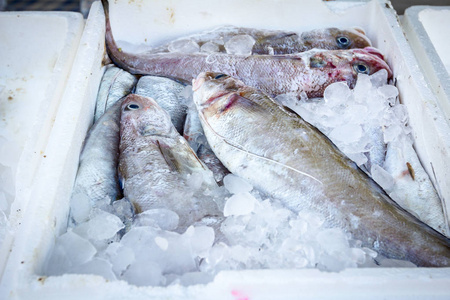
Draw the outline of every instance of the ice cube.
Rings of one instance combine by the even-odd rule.
[[[393,125],[386,127],[384,131],[384,141],[386,144],[395,140],[402,134],[402,127],[396,124],[393,124]]]
[[[351,90],[345,82],[337,82],[332,84],[325,88],[324,95],[324,101],[329,105],[332,107],[340,105],[346,103],[351,96],[352,94]]]
[[[395,86],[391,85],[382,85],[384,86],[380,86],[377,90],[379,94],[383,97],[392,105],[396,104],[395,103],[395,100],[399,93],[398,94],[398,90]]]
[[[229,174],[224,177],[223,182],[225,187],[229,192],[234,194],[241,193],[250,192],[253,188],[253,186],[242,178],[232,174]]]
[[[371,170],[371,175],[374,181],[378,183],[387,193],[391,192],[394,186],[395,182],[393,177],[385,170],[379,166],[377,165],[372,165]]]
[[[60,246],[67,255],[68,261],[69,259],[73,266],[80,265],[87,262],[93,258],[97,251],[95,247],[87,240],[74,233],[69,229],[67,232],[60,236],[56,240],[56,245]]]
[[[81,223],[87,221],[89,218],[90,213],[91,209],[91,205],[89,197],[84,193],[78,193],[73,195],[72,196],[70,202],[70,214],[76,223]]]
[[[156,245],[158,245],[158,247],[164,251],[168,249],[169,244],[168,240],[159,236],[158,236],[154,238]]]
[[[170,52],[191,53],[195,53],[200,51],[200,47],[199,46],[195,41],[188,39],[180,39],[182,40],[177,40],[172,42],[168,45],[168,49]]]
[[[371,75],[370,74],[370,78],[371,84],[375,87],[380,87],[387,84],[388,73],[387,70],[383,69],[381,69],[375,73]]]
[[[128,267],[124,273],[121,278],[134,285],[139,286],[150,286],[165,285],[166,280],[162,274],[161,267],[157,263],[150,261],[136,261]]]
[[[204,257],[212,246],[213,245],[215,236],[214,231],[211,227],[203,226],[199,226],[197,227],[191,227],[195,229],[195,230],[190,238],[193,255]]]
[[[103,240],[112,238],[118,231],[125,227],[120,218],[112,214],[107,213],[100,210],[93,218],[88,221],[89,226],[88,230],[88,234],[91,239],[98,240]]]
[[[361,138],[363,132],[361,127],[359,124],[355,124],[347,123],[335,128],[330,132],[329,136],[331,140],[346,144],[353,143],[357,141]]]
[[[138,226],[155,226],[160,228],[164,230],[175,230],[178,226],[179,220],[179,216],[174,212],[170,210],[166,209],[151,209],[141,213],[136,216],[135,225]]]
[[[247,192],[235,194],[226,201],[224,209],[224,216],[229,216],[233,215],[236,216],[250,214],[254,209],[257,201],[250,193]]]
[[[228,40],[224,45],[227,53],[230,54],[239,55],[243,55],[247,56],[252,54],[252,48],[256,41],[250,36],[245,34],[243,35],[237,35]]]
[[[200,51],[202,52],[211,53],[215,52],[219,52],[219,45],[213,42],[207,42],[200,47]]]
[[[119,243],[115,242],[110,244],[105,251],[105,255],[107,259],[111,262],[113,271],[118,278],[127,269],[129,265],[135,261],[135,257],[134,253],[132,249],[126,246],[124,246]]]
[[[68,271],[68,273],[81,274],[92,274],[101,276],[108,280],[115,280],[116,277],[112,270],[112,266],[110,262],[106,260],[99,258],[95,258],[85,263],[80,265],[76,265]]]

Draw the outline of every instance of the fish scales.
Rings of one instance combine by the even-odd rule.
[[[104,113],[90,129],[84,143],[80,156],[79,166],[71,197],[72,207],[77,206],[74,201],[87,201],[92,208],[100,208],[105,205],[109,205],[114,201],[122,197],[122,192],[119,183],[117,172],[117,167],[119,155],[119,134],[121,101],[120,99]],[[75,211],[71,211],[71,220],[77,223],[85,221],[88,215],[83,214],[79,214]]]
[[[142,76],[137,83],[135,93],[144,96],[152,98],[164,109],[168,112],[174,125],[178,132],[182,133],[187,111],[187,99],[182,94],[182,93],[186,86],[168,78],[153,76]]]
[[[295,114],[287,110],[262,93],[230,77],[211,73],[202,73],[194,84],[194,100],[199,110],[206,137],[216,155],[231,172],[247,180],[257,188],[282,201],[293,211],[310,210],[322,213],[326,218],[329,226],[336,226],[350,232],[355,239],[361,240],[364,247],[369,247],[390,258],[409,260],[419,266],[450,266],[450,241],[446,238],[401,208],[373,181],[350,160],[338,150],[330,140],[315,128]]]
[[[192,81],[201,72],[208,71],[224,73],[240,79],[245,83],[272,95],[288,93],[294,93],[299,96],[303,91],[309,97],[321,97],[326,86],[337,81],[345,81],[352,88],[355,84],[358,73],[372,74],[381,69],[386,69],[392,78],[392,72],[379,51],[373,48],[344,50],[313,50],[302,53],[282,56],[258,55],[244,56],[240,55],[195,53],[182,53],[134,54],[119,51],[112,34],[110,25],[107,1],[102,1],[104,7],[106,19],[106,46],[109,57],[118,66],[133,74],[165,76],[186,82]]]

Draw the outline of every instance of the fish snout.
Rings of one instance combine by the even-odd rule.
[[[197,91],[203,84],[206,80],[206,72],[201,72],[197,77],[197,78],[192,80],[192,87],[193,91]]]

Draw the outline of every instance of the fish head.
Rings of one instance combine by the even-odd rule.
[[[193,81],[194,101],[198,107],[210,106],[213,102],[217,102],[221,97],[225,96],[230,93],[235,92],[245,86],[241,81],[222,73],[208,72],[202,72]]]
[[[252,93],[254,89],[247,86],[241,81],[225,74],[210,72],[205,72],[198,75],[193,84],[194,96],[194,101],[200,114],[207,118],[214,116],[217,118],[221,118],[228,114],[232,114],[236,107],[242,104],[243,96],[247,93]]]
[[[159,136],[169,136],[175,133],[170,117],[166,111],[158,105],[154,99],[136,94],[131,94],[126,97],[122,103],[121,112],[121,136],[128,134],[135,136],[150,136],[154,135]]]
[[[357,27],[345,29],[334,28],[318,29],[303,33],[300,38],[302,43],[309,49],[316,48],[323,49],[336,50],[341,49],[364,48],[372,45],[365,33],[363,29]]]
[[[355,86],[358,74],[364,74],[371,75],[383,69],[387,71],[388,75],[388,79],[392,78],[393,74],[389,66],[385,61],[383,56],[380,51],[372,47],[367,47],[363,49],[337,50],[332,51],[322,50],[317,50],[311,51],[311,55],[309,58],[309,67],[312,69],[321,69],[320,73],[322,77],[321,84],[315,91],[316,95],[311,93],[313,97],[320,97],[323,93],[324,88],[333,82],[344,81],[352,88]]]

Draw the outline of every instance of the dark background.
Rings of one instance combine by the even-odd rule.
[[[13,11],[20,10],[39,10],[46,11],[50,10],[69,11],[80,11],[80,0],[11,0],[7,1],[7,5],[5,10]],[[450,6],[450,0],[390,0],[393,6],[399,15],[403,15],[405,8],[415,5],[425,5],[446,6]]]

